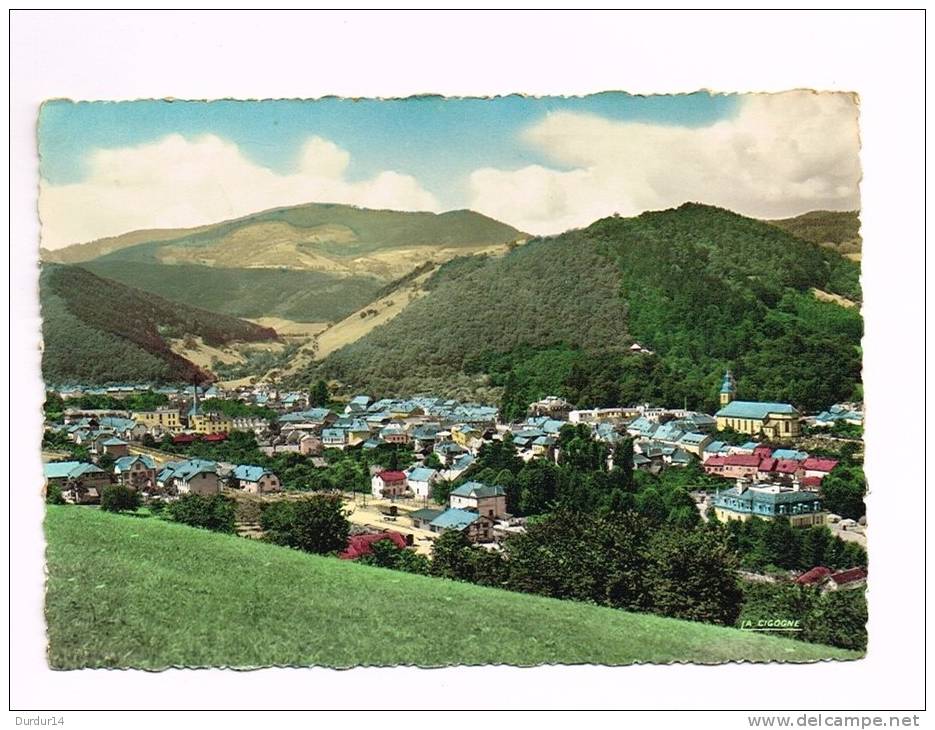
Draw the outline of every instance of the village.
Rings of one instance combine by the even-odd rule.
[[[789,404],[737,400],[734,377],[725,372],[719,394],[720,410],[712,414],[647,405],[577,409],[560,397],[548,396],[529,405],[525,420],[503,423],[497,407],[428,396],[376,399],[361,394],[331,407],[311,406],[313,394],[259,385],[228,390],[219,387],[126,385],[92,388],[69,386],[55,389],[66,405],[59,421],[46,423],[46,432],[88,451],[88,461],[69,460],[54,452],[44,451],[46,484],[58,488],[68,504],[98,504],[106,486],[117,483],[137,492],[143,499],[174,500],[188,494],[209,496],[223,493],[246,505],[301,498],[304,492],[284,488],[279,475],[261,465],[208,460],[159,450],[164,442],[183,450],[194,443],[218,444],[240,431],[252,434],[263,455],[296,454],[318,469],[327,466],[329,454],[393,447],[411,452],[412,463],[400,468],[369,467],[370,491],[342,490],[352,534],[344,558],[366,555],[372,542],[384,538],[428,556],[438,535],[453,530],[463,533],[471,543],[496,551],[506,537],[524,530],[525,518],[508,514],[505,488],[465,478],[485,444],[509,439],[519,459],[561,462],[560,434],[565,427],[584,427],[594,441],[607,446],[607,467],[612,469],[617,447],[627,441],[633,470],[657,474],[694,465],[722,486],[701,485],[691,493],[703,518],[723,521],[785,518],[794,528],[824,525],[840,538],[865,546],[865,519],[845,519],[823,508],[821,484],[839,461],[800,449],[804,432],[830,434],[836,423],[859,427],[864,419],[859,404],[838,404],[814,416],[802,414]],[[166,403],[150,410],[67,408],[67,404],[84,396],[106,396],[112,405],[139,393],[155,393]],[[211,407],[212,401],[241,402],[271,416],[231,416]],[[262,534],[256,519],[244,519],[238,525],[239,534],[255,538]],[[435,488],[439,483],[454,484],[439,503]],[[849,581],[863,582],[866,573],[860,570]]]

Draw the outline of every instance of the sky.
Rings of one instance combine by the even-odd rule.
[[[449,99],[428,96],[399,100],[311,100],[221,101],[45,102],[39,116],[40,196],[43,247],[53,249],[139,229],[185,227],[211,223],[278,206],[315,202],[347,203],[364,207],[437,211],[470,208],[537,235],[558,233],[612,214],[631,215],[693,201],[719,205],[753,217],[781,218],[816,209],[852,210],[859,208],[857,101],[848,94],[800,92],[770,95],[714,95],[706,93],[647,97],[611,92],[581,98],[504,96],[493,99]]]

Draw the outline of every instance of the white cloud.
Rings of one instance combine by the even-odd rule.
[[[90,154],[88,175],[81,182],[63,185],[40,184],[39,209],[42,222],[42,246],[51,249],[138,229],[186,227],[212,223],[274,207],[313,202],[345,203],[367,207],[403,210],[440,210],[438,201],[412,177],[387,170],[363,181],[348,181],[345,176],[351,155],[330,141],[315,136],[308,139],[302,148],[296,172],[281,175],[246,158],[235,144],[211,134],[189,139],[177,134],[141,146],[113,149],[98,149]]]
[[[609,214],[634,215],[646,210],[673,207],[687,201],[709,203],[755,217],[785,217],[816,209],[857,209],[859,176],[857,102],[850,94],[802,92],[745,96],[733,117],[698,128],[613,121],[594,116],[556,111],[524,132],[524,140],[564,170],[534,165],[517,170],[479,169],[470,174],[471,208],[531,233],[548,234],[586,225]]]

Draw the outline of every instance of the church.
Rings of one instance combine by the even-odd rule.
[[[791,439],[800,436],[800,421],[801,415],[791,404],[735,400],[736,386],[732,373],[727,371],[722,382],[719,397],[721,408],[715,415],[718,430],[732,429],[738,432],[753,435],[761,435],[770,440],[779,441]]]

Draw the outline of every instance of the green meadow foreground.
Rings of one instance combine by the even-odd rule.
[[[219,666],[320,665],[332,667],[407,664],[427,666],[496,663],[626,664],[640,662],[808,661],[859,658],[858,653],[755,633],[522,594],[364,566],[143,517],[111,515],[89,507],[48,506],[46,523],[48,574],[46,607],[50,666],[60,669],[95,667],[163,668],[173,666]]]

